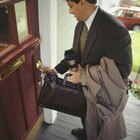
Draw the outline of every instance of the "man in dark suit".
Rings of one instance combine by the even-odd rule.
[[[114,60],[116,65],[118,68],[123,79],[127,79],[127,78],[131,71],[132,63],[131,43],[131,39],[128,31],[120,21],[114,17],[107,13],[98,6],[96,4],[97,0],[66,0],[69,7],[69,12],[74,15],[78,22],[75,29],[75,32],[72,49],[77,53],[78,58],[78,62],[83,69],[87,64],[92,65],[97,65],[102,57],[105,56]],[[61,74],[63,74],[69,70],[69,66],[66,60],[64,59],[54,68],[56,69],[49,69],[49,68],[45,70],[46,72],[55,70],[56,71]],[[85,40],[84,48],[81,49],[82,44],[82,40],[81,38],[84,26],[86,26],[87,30],[87,36]],[[84,129],[74,129],[73,131],[72,129],[72,134],[78,137],[85,133]],[[72,72],[73,76],[72,75],[71,79],[72,82],[76,82],[73,77],[77,76],[77,72]],[[85,128],[84,119],[85,116],[83,116],[82,120],[84,128]],[[86,109],[82,109],[85,113],[86,115]]]

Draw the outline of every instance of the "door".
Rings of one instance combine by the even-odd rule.
[[[40,116],[42,112],[37,103],[38,95],[39,97],[39,92],[41,87],[41,83],[40,72],[36,68],[36,64],[39,59],[40,61],[40,51],[39,38],[38,15],[38,5],[37,0],[1,0],[0,3],[0,139],[5,140],[21,140],[25,139],[29,132],[32,128]]]

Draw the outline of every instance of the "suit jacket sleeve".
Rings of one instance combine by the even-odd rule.
[[[132,55],[131,44],[131,40],[130,36],[128,32],[125,28],[121,27],[120,27],[116,30],[118,31],[114,31],[112,28],[112,35],[110,35],[110,39],[109,39],[111,43],[109,43],[113,45],[112,46],[107,44],[108,45],[107,49],[106,47],[105,56],[110,57],[108,58],[114,59],[115,63],[118,68],[123,79],[127,78],[131,71],[132,65]]]

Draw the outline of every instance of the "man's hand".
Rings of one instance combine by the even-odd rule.
[[[71,71],[69,72],[72,76],[69,77],[69,80],[70,82],[78,84],[79,82],[79,76],[81,73],[81,66],[79,64],[78,67],[76,71]]]
[[[56,71],[52,68],[50,67],[43,67],[45,66],[41,67],[41,68],[44,74],[45,73],[47,74],[52,73]]]

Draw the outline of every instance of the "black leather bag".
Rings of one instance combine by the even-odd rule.
[[[67,81],[68,74],[66,74],[64,79],[59,78],[56,74],[47,74],[44,79],[44,83],[42,88],[41,91],[38,102],[41,107],[52,109],[58,111],[72,115],[79,117],[82,117],[84,114],[83,110],[85,110],[86,106],[86,100],[83,92],[82,89],[81,85],[70,83],[72,82]]]

